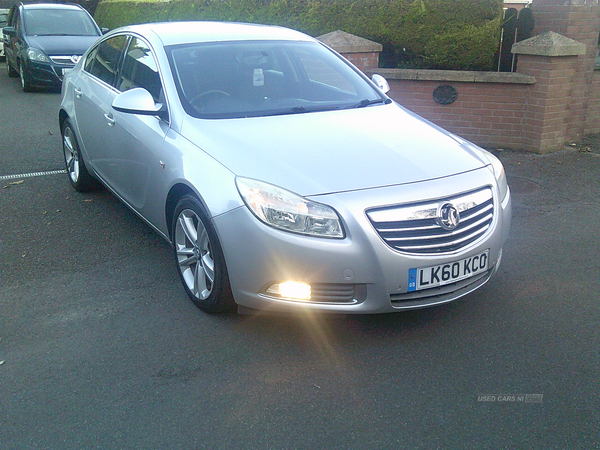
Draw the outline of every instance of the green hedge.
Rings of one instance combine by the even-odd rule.
[[[299,30],[313,36],[317,36],[339,29],[383,44],[384,50],[381,56],[382,67],[395,67],[466,70],[491,70],[498,45],[503,4],[502,0],[175,0],[171,1],[105,0],[97,6],[95,18],[101,26],[111,28],[138,23],[185,20],[217,20],[281,25]]]

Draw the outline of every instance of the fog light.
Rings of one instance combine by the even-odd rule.
[[[269,294],[291,299],[300,300],[311,300],[311,286],[308,284],[300,282],[288,281],[282,283],[274,284],[269,287],[266,292]]]

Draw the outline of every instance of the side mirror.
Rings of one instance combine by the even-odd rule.
[[[4,27],[3,30],[3,34],[6,36],[15,37],[16,35],[16,31],[14,27]]]
[[[127,113],[145,115],[158,116],[164,119],[166,118],[167,108],[161,103],[155,103],[155,102],[151,94],[146,90],[142,88],[134,88],[117,95],[113,101],[112,106],[116,111]]]
[[[110,30],[110,29],[106,27],[102,27],[101,30],[102,35],[103,35],[109,32]]]
[[[385,94],[390,91],[390,87],[389,84],[386,79],[382,76],[378,74],[374,74],[371,79],[380,90]]]

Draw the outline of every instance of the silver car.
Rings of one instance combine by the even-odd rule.
[[[511,220],[511,198],[501,162],[490,153],[421,119],[386,97],[387,84],[381,76],[370,80],[338,54],[309,36],[284,28],[244,24],[189,22],[140,25],[114,30],[99,40],[64,78],[60,116],[65,162],[70,182],[79,192],[95,188],[99,181],[172,244],[175,263],[187,294],[203,311],[216,312],[232,309],[307,310],[346,313],[383,313],[430,306],[454,300],[484,285],[499,267]]]

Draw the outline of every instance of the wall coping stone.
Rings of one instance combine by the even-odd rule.
[[[531,85],[536,83],[535,77],[518,73],[498,72],[463,71],[441,70],[411,69],[390,69],[380,68],[368,70],[366,73],[370,76],[376,73],[388,79],[395,80],[410,80],[429,81],[452,82],[491,83],[510,84],[518,84]]]
[[[549,31],[526,40],[520,41],[512,46],[512,53],[519,54],[554,57],[561,56],[576,56],[585,55],[586,51],[586,45],[552,31]]]
[[[383,48],[382,44],[377,43],[351,34],[340,30],[338,30],[320,36],[316,38],[323,43],[332,48],[339,53],[358,53],[381,52]]]

